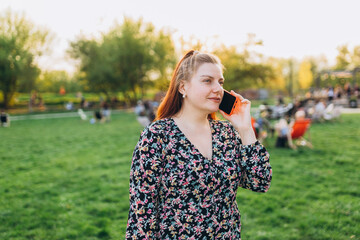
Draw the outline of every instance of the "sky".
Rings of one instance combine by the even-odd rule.
[[[330,64],[335,63],[338,46],[347,44],[351,50],[354,45],[360,45],[360,33],[358,32],[360,20],[360,0],[354,0],[232,0],[183,0],[179,1],[167,0],[47,0],[0,0],[0,13],[9,8],[13,11],[26,14],[24,15],[36,24],[47,28],[55,34],[55,40],[52,45],[52,52],[38,61],[41,67],[47,69],[74,71],[74,62],[66,56],[66,51],[69,47],[69,42],[74,40],[81,33],[87,36],[97,36],[102,32],[107,32],[115,21],[121,23],[124,16],[136,19],[142,18],[146,22],[152,22],[157,29],[166,28],[174,31],[174,40],[182,36],[186,39],[193,37],[205,42],[221,42],[228,46],[235,45],[241,48],[246,41],[248,34],[256,34],[256,39],[263,40],[263,45],[255,50],[267,56],[286,58],[294,57],[300,60],[308,56],[326,56]]]

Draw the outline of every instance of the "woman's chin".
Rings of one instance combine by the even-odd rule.
[[[209,115],[210,114],[215,113],[219,111],[219,108],[212,108],[207,111]]]

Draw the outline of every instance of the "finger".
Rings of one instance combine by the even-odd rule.
[[[231,89],[231,93],[237,96],[240,100],[241,102],[244,98],[244,97],[232,90]]]
[[[251,101],[247,99],[243,99],[242,101],[241,99],[241,103],[246,104],[250,104],[251,102]]]

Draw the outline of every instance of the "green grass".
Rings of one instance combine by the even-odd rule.
[[[0,147],[0,239],[124,239],[128,210],[128,185],[132,151],[139,137],[142,127],[137,123],[133,114],[124,112],[113,116],[111,123],[92,125],[75,118],[13,121],[10,128],[0,128],[0,136],[2,140]],[[359,171],[360,115],[343,115],[341,122],[314,124],[311,128],[311,134],[314,150],[301,148],[297,151],[273,148],[274,140],[270,139],[267,143],[273,169],[273,179],[271,188],[266,194],[256,193],[240,188],[238,192],[238,203],[242,216],[242,235],[244,239],[360,239],[360,210]]]
[[[244,239],[360,239],[360,193],[359,189],[360,177],[359,147],[360,139],[360,115],[343,115],[341,122],[318,124],[312,124],[310,131],[312,141],[315,147],[313,150],[305,148],[295,151],[284,149],[271,148],[274,144],[273,140],[268,142],[273,170],[273,180],[269,192],[263,195],[243,190],[239,191],[238,201],[243,217],[243,233]]]

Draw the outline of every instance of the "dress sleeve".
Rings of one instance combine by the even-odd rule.
[[[231,130],[234,135],[237,148],[236,159],[239,159],[241,172],[240,186],[247,189],[258,192],[267,192],[269,188],[272,177],[272,169],[269,161],[270,159],[269,154],[263,145],[258,141],[252,144],[248,145],[242,145],[240,137],[237,131],[231,125]]]
[[[158,209],[158,198],[159,184],[163,167],[162,165],[163,147],[164,138],[157,132],[147,127],[141,135],[139,142],[137,144],[133,153],[132,163],[130,173],[130,186],[129,190],[130,194],[130,206],[127,225],[126,235],[126,239],[132,239],[145,240],[156,239],[156,235],[158,231],[157,227]]]
[[[258,141],[254,143],[249,145],[240,145],[240,155],[241,175],[241,179],[240,186],[247,189],[258,192],[267,192],[269,188],[272,177],[272,169],[269,160],[269,154],[263,145]]]

